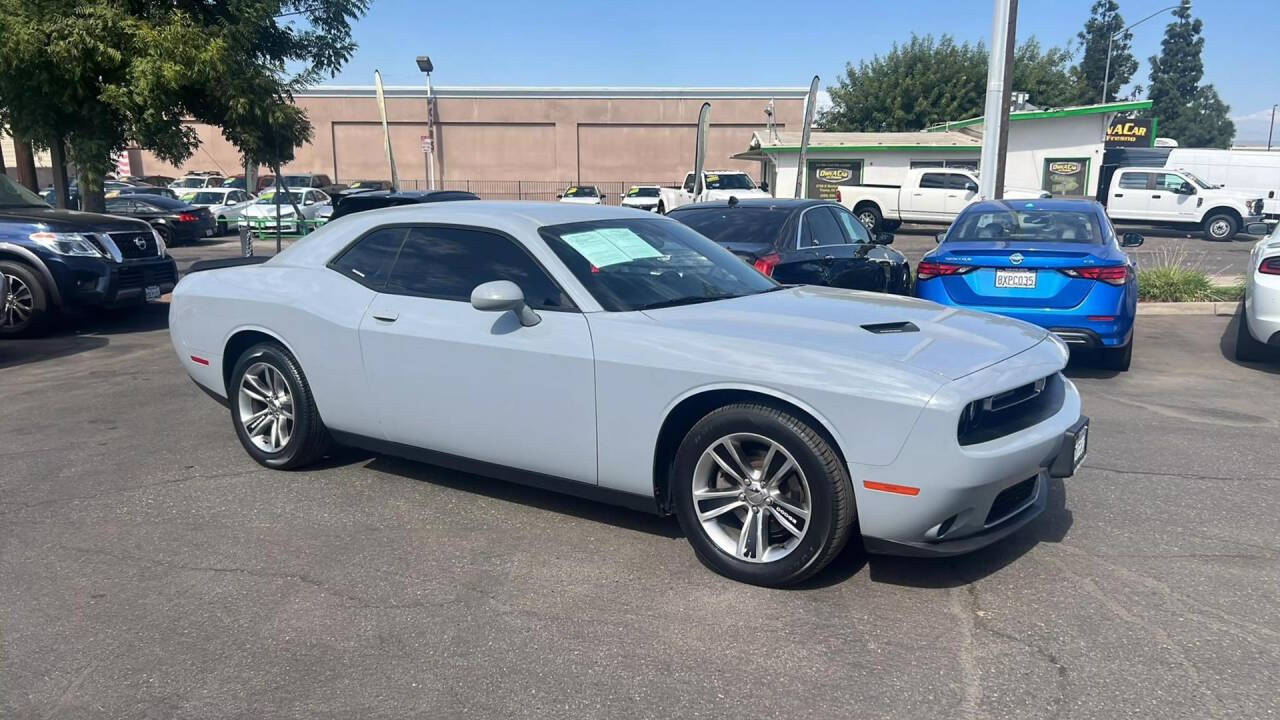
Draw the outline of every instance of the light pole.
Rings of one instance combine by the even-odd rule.
[[[426,157],[427,181],[429,190],[435,190],[435,184],[434,160],[435,150],[434,123],[435,118],[431,79],[431,73],[433,69],[433,65],[429,57],[424,55],[416,58],[418,69],[425,74],[427,87],[427,108],[428,118],[427,141],[424,148],[424,153]]]
[[[1124,34],[1135,27],[1151,19],[1164,12],[1182,7],[1178,4],[1163,8],[1149,15],[1125,28],[1110,35],[1108,39],[1108,46],[1102,91],[1102,103],[1106,103],[1107,99],[1109,80],[1109,72],[1111,60],[1113,40],[1116,37]]]
[[[1271,115],[1271,119],[1268,136],[1267,151],[1270,152],[1272,145],[1272,137],[1274,129],[1275,119],[1277,104],[1273,104]]]

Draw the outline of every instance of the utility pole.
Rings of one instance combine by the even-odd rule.
[[[1269,129],[1267,147],[1268,153],[1272,147],[1272,138],[1274,129],[1276,109],[1277,109],[1277,104],[1273,104]]]
[[[1006,83],[1012,58],[1011,45],[1015,39],[1017,0],[994,0],[994,6],[984,114],[984,125],[979,177],[979,193],[983,198],[996,199],[1002,197],[1002,184],[1004,172],[1004,152],[1007,148],[1006,128],[1008,120],[1010,96]]]

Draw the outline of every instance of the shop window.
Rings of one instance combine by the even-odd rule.
[[[1045,158],[1044,163],[1043,188],[1055,196],[1083,196],[1087,193],[1089,162],[1089,158]]]

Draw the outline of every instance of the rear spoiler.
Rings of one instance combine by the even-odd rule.
[[[205,260],[194,262],[186,272],[188,274],[210,270],[261,264],[268,260],[273,256],[258,256],[253,256]]]

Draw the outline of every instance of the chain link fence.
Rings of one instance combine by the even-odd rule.
[[[528,200],[555,201],[558,195],[571,186],[596,186],[604,196],[604,205],[618,205],[630,187],[638,185],[652,185],[679,187],[683,179],[671,181],[586,181],[582,182],[566,181],[502,180],[443,180],[437,184],[437,189],[466,191],[474,193],[483,199],[498,200]],[[402,190],[426,189],[426,182],[418,180],[401,180]]]

